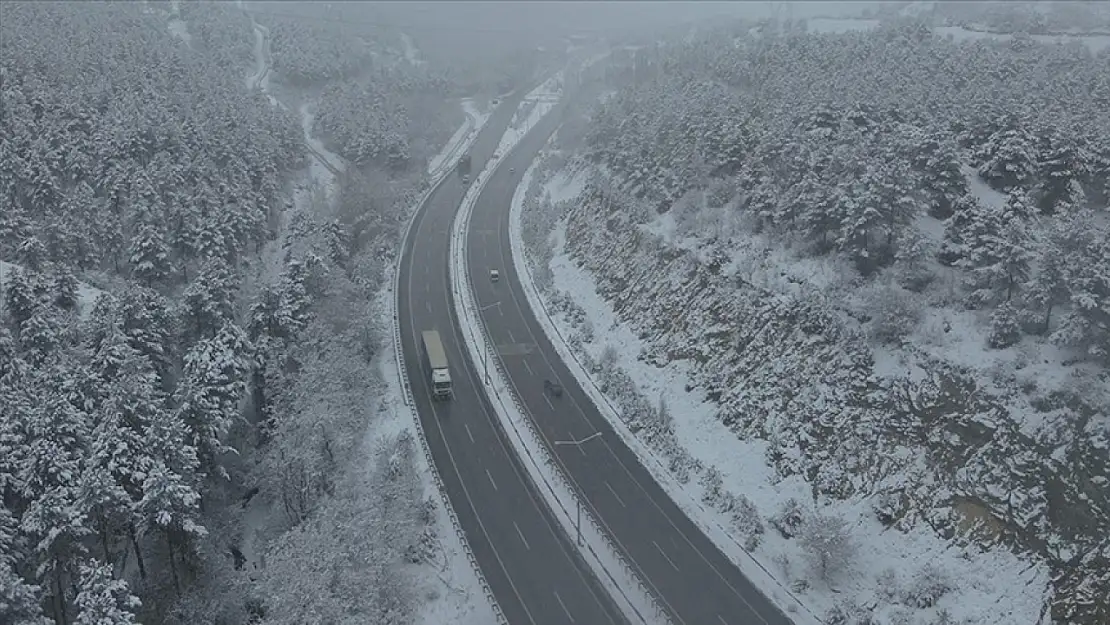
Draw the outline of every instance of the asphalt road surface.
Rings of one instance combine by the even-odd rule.
[[[784,625],[792,622],[754,587],[667,495],[604,418],[563,363],[532,312],[511,259],[509,214],[513,193],[542,143],[532,142],[513,153],[491,177],[475,207],[470,226],[466,252],[479,307],[489,307],[481,313],[515,389],[556,460],[642,580],[654,588],[675,624],[685,625]],[[556,380],[565,388],[561,398],[544,392],[544,379]],[[580,441],[598,432],[602,435],[579,445],[553,445],[553,441]],[[500,282],[490,282],[489,269],[500,270]]]
[[[454,172],[439,185],[415,217],[401,262],[398,299],[402,350],[416,406],[435,463],[470,546],[508,621],[514,625],[615,625],[627,622],[546,506],[513,451],[481,386],[482,369],[470,363],[455,314],[448,274],[450,230],[466,188]],[[429,373],[424,361],[419,332],[430,329],[439,330],[451,369],[455,398],[448,401],[432,401]],[[508,98],[495,111],[470,149],[475,174],[489,161],[523,94]]]

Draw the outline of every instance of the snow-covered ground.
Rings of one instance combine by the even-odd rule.
[[[496,622],[492,606],[485,596],[476,573],[468,560],[462,540],[453,528],[443,506],[440,502],[436,508],[436,535],[438,539],[438,559],[412,577],[423,581],[417,593],[423,600],[418,608],[417,625],[439,625],[446,623],[465,625],[483,625]],[[299,109],[305,142],[313,158],[301,181],[294,186],[293,203],[295,211],[312,211],[315,193],[322,191],[327,201],[334,201],[336,194],[336,172],[344,170],[346,165],[342,158],[326,149],[312,133],[313,110],[309,103],[303,103]],[[383,379],[387,384],[387,393],[379,404],[383,413],[374,421],[379,426],[367,433],[366,449],[373,450],[376,442],[399,434],[405,430],[417,430],[411,409],[404,404],[395,357],[387,353],[378,356]],[[461,103],[468,118],[440,153],[432,159],[433,163],[447,164],[454,154],[468,147],[488,118],[488,114],[477,111],[472,102],[468,100]],[[255,55],[257,68],[246,80],[246,87],[261,89],[274,105],[281,105],[269,91],[268,33],[262,25],[254,24],[256,36]],[[255,535],[269,514],[257,499],[247,511],[243,522],[248,528],[241,548],[249,564],[258,562]],[[377,312],[381,327],[391,327],[394,318],[392,290],[385,290],[371,304]],[[436,493],[437,487],[424,455],[415,454],[416,467],[426,494]],[[280,245],[264,251],[263,265],[271,272],[280,271]],[[433,178],[445,174],[442,166],[429,172]],[[396,349],[390,343],[387,349]]]
[[[401,33],[400,36],[404,50],[403,52],[405,60],[411,64],[417,66],[425,65],[427,63],[420,58],[419,50],[415,45],[409,35],[405,33]]]
[[[77,308],[80,318],[84,319],[92,310],[96,301],[104,292],[83,282],[78,282],[77,299]],[[0,296],[1,296],[12,271],[21,269],[18,265],[0,260]]]
[[[841,33],[877,27],[880,22],[876,19],[863,19],[820,17],[806,20],[808,32],[819,33]],[[1031,39],[1044,43],[1054,43],[1067,44],[1079,41],[1085,44],[1094,55],[1110,46],[1110,36],[1105,35],[1055,34],[1053,35],[1030,35]],[[956,41],[972,41],[990,38],[1006,41],[1011,39],[1013,35],[972,30],[957,26],[934,26],[934,32],[941,37],[950,37]]]
[[[524,466],[536,483],[545,485],[539,491],[567,533],[574,536],[580,528],[584,546],[582,555],[622,610],[633,623],[670,623],[644,585],[621,559],[589,512],[583,509],[581,527],[576,522],[578,509],[575,496],[565,477],[555,465],[529,418],[523,416],[510,391],[504,373],[496,367],[485,390],[493,400],[491,404]],[[485,182],[523,135],[511,135],[511,128],[503,138],[497,154],[477,176],[475,182],[468,190],[453,225],[451,243],[451,282],[467,348],[477,361],[486,358],[493,362],[498,362],[478,315],[469,279],[465,249],[470,215]],[[533,110],[529,128],[543,118]],[[542,86],[528,96],[538,93],[546,95],[552,93]]]
[[[974,547],[956,547],[938,538],[927,526],[904,532],[886,530],[877,522],[869,500],[838,501],[823,511],[848,519],[857,552],[853,567],[834,589],[814,585],[801,596],[805,607],[794,606],[783,586],[806,561],[796,541],[787,541],[770,529],[753,553],[746,553],[732,534],[727,516],[701,504],[699,490],[678,483],[651,450],[633,436],[582,367],[572,366],[584,387],[593,394],[606,415],[674,499],[745,572],[797,619],[825,613],[838,598],[851,597],[863,604],[873,601],[882,606],[879,614],[897,620],[906,608],[883,598],[921,584],[927,562],[949,581],[949,589],[934,608],[914,612],[918,618],[937,617],[942,609],[954,618],[977,624],[1022,625],[1037,623],[1049,579],[1046,568],[1022,560],[1004,549],[981,551]],[[566,253],[563,224],[554,232],[556,253],[551,263],[555,290],[567,293],[585,312],[600,339],[583,342],[583,348],[596,362],[607,347],[616,350],[618,367],[626,371],[645,398],[667,396],[678,443],[704,464],[720,470],[725,490],[751,499],[763,519],[776,514],[790,497],[802,503],[812,499],[811,487],[800,479],[779,480],[765,462],[767,444],[757,440],[741,440],[717,418],[718,406],[697,394],[684,391],[691,376],[682,363],[671,363],[662,368],[637,359],[645,345],[634,332],[620,324],[611,306],[598,294],[593,276],[577,267]],[[574,365],[576,357],[563,339],[575,332],[568,320],[557,314],[552,320],[543,312],[547,304],[532,286],[529,299],[565,360]],[[782,280],[780,272],[808,274],[818,280],[840,273],[812,259],[800,263],[783,253],[767,261],[774,279]],[[584,186],[584,176],[561,173],[551,178],[544,190],[554,202],[575,198]],[[513,256],[520,276],[532,276],[524,259],[519,216],[524,193],[518,192],[512,207]],[[978,350],[983,341],[981,329],[972,327],[961,337],[962,346],[946,346],[945,353]],[[1060,363],[1051,361],[1039,375],[1046,376]],[[659,222],[654,229],[664,233],[672,229]],[[684,247],[699,245],[693,238],[681,242]],[[520,190],[529,182],[529,171]]]

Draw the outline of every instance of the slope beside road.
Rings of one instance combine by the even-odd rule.
[[[457,176],[447,175],[418,210],[405,241],[398,286],[398,308],[403,358],[424,434],[443,483],[473,553],[508,622],[522,625],[623,624],[624,618],[542,502],[499,426],[485,395],[479,390],[482,370],[464,356],[449,284],[448,255],[451,224],[466,189]],[[451,401],[432,401],[419,332],[433,328],[440,332],[452,371],[455,396]],[[519,93],[503,101],[473,143],[469,153],[477,165],[489,160],[524,94]]]
[[[467,255],[477,302],[487,330],[496,346],[513,390],[542,435],[545,444],[595,518],[599,520],[622,555],[657,596],[674,622],[686,625],[786,625],[792,621],[764,596],[681,510],[652,477],[594,405],[562,361],[531,309],[511,257],[509,218],[513,193],[542,143],[530,149],[519,149],[492,175],[474,209],[468,234]],[[564,396],[556,398],[544,392],[544,380],[556,380],[565,387]],[[555,445],[556,441],[582,441],[600,432],[601,436],[585,445]],[[495,284],[486,277],[490,268],[497,268],[505,278]]]

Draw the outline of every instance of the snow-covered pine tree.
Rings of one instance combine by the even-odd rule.
[[[129,243],[128,258],[132,274],[139,282],[148,287],[154,287],[165,283],[171,272],[170,249],[159,228],[151,224],[142,224]]]
[[[1035,270],[1032,274],[1028,287],[1027,305],[1043,316],[1039,332],[1044,335],[1049,332],[1052,316],[1057,307],[1067,302],[1070,296],[1069,276],[1070,272],[1069,261],[1076,244],[1075,235],[1094,226],[1089,220],[1075,215],[1067,215],[1053,218],[1047,223],[1042,231],[1043,235],[1035,248],[1033,263]]]
[[[239,406],[246,390],[246,377],[250,370],[251,349],[247,338],[239,328],[231,323],[225,323],[214,337],[196,342],[185,356],[183,378],[177,392],[178,417],[186,424],[192,446],[196,448],[202,471],[209,475],[227,476],[219,462],[219,458],[225,453],[234,452],[223,440],[239,413]]]
[[[1079,147],[1074,140],[1066,136],[1057,135],[1050,138],[1039,156],[1037,165],[1039,182],[1036,189],[1037,200],[1035,205],[1045,214],[1053,214],[1060,204],[1079,204],[1085,200],[1081,181],[1089,176],[1088,165],[1081,156]]]
[[[984,220],[975,231],[968,247],[968,255],[957,264],[967,271],[966,282],[970,290],[970,301],[973,306],[995,301],[1002,295],[1007,303],[1028,280],[1034,247],[1034,243],[1025,220],[1020,217],[1020,210],[1023,205],[1019,202],[1013,206],[1009,204],[1001,210],[989,209],[984,214]]]
[[[1017,187],[1026,187],[1035,179],[1036,169],[1036,156],[1034,142],[1030,134],[1019,125],[996,132],[984,148],[987,157],[978,172],[986,182],[998,190],[1007,191]]]
[[[927,199],[929,215],[939,219],[947,219],[954,213],[956,202],[969,192],[966,178],[961,170],[959,157],[954,147],[946,142],[938,142],[936,151],[929,155],[922,169],[921,183]]]
[[[40,597],[41,589],[35,585],[29,584],[15,570],[23,551],[19,535],[19,524],[4,503],[0,503],[0,622],[13,625],[48,625],[49,621],[43,615]],[[0,451],[4,451],[1,443]]]
[[[1068,262],[1068,289],[1070,293],[1070,308],[1062,317],[1059,328],[1053,333],[1053,339],[1060,344],[1084,346],[1089,355],[1102,361],[1110,361],[1110,232],[1096,227],[1080,239]]]
[[[114,579],[111,566],[92,560],[80,563],[78,571],[76,603],[78,613],[72,625],[138,625],[135,612],[141,605],[140,600],[131,594],[126,581]]]
[[[197,339],[214,336],[224,324],[232,320],[234,313],[234,302],[238,289],[236,282],[229,268],[222,258],[209,258],[202,268],[197,277],[183,293],[182,314],[183,320],[191,338]]]
[[[24,425],[25,464],[21,466],[17,478],[26,490],[21,494],[27,502],[27,507],[21,518],[21,530],[35,542],[34,551],[30,558],[35,570],[35,580],[51,598],[55,619],[60,622],[69,605],[71,581],[78,559],[86,554],[85,540],[92,533],[86,525],[87,511],[83,509],[76,485],[84,466],[83,461],[89,435],[89,416],[78,410],[67,398],[51,390],[46,380],[41,390],[43,399],[30,414],[29,422]]]

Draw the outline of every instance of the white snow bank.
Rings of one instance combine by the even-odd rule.
[[[839,501],[821,511],[848,519],[857,549],[852,568],[839,579],[836,590],[816,582],[798,599],[805,607],[795,603],[783,586],[798,577],[807,560],[796,541],[787,541],[769,527],[755,553],[748,554],[731,535],[727,516],[702,505],[698,494],[677,482],[654,453],[628,430],[562,338],[574,331],[562,316],[551,319],[532,281],[521,237],[520,214],[523,195],[519,191],[511,209],[511,231],[514,263],[525,282],[529,301],[560,354],[612,424],[674,500],[747,575],[796,619],[814,622],[840,598],[851,597],[862,603],[873,601],[884,606],[877,615],[894,619],[902,608],[883,598],[891,582],[880,580],[879,574],[892,568],[896,594],[913,586],[911,578],[930,562],[950,581],[950,591],[932,608],[918,612],[922,616],[935,616],[941,610],[970,623],[1020,625],[1037,623],[1049,574],[1042,566],[1032,565],[1001,549],[986,552],[950,546],[927,528],[917,528],[907,533],[884,529],[875,519],[870,500]],[[555,232],[556,255],[551,263],[555,289],[566,293],[581,307],[604,341],[583,342],[584,348],[596,361],[608,345],[617,350],[619,367],[629,374],[642,394],[650,398],[666,396],[679,444],[706,465],[719,469],[726,490],[749,498],[765,520],[779,511],[787,500],[812,501],[811,487],[798,477],[779,481],[766,463],[766,443],[740,440],[716,419],[717,406],[684,389],[690,376],[683,363],[673,362],[662,368],[637,360],[643,345],[635,333],[622,325],[608,303],[598,294],[593,277],[577,267],[565,252],[565,223]],[[546,187],[552,199],[569,195],[569,188],[581,183],[566,174],[554,177]]]
[[[498,622],[492,604],[488,601],[477,576],[471,567],[461,538],[453,526],[441,496],[436,498],[436,513],[435,534],[438,539],[438,560],[433,564],[420,565],[417,577],[421,582],[417,593],[423,600],[418,607],[416,625],[441,625],[445,623],[464,625],[485,625]],[[404,431],[409,431],[415,439],[422,436],[414,421],[417,417],[411,407],[405,405],[394,345],[388,344],[380,358],[379,365],[383,380],[387,383],[386,395],[379,402],[381,412],[375,429],[368,431],[367,435],[382,441],[393,440]],[[392,325],[395,294],[384,289],[373,304],[384,328]],[[415,453],[414,460],[426,494],[437,493],[438,487],[425,453]],[[371,442],[370,449],[376,448]]]
[[[476,309],[466,257],[466,233],[471,213],[484,184],[508,151],[517,143],[503,141],[506,148],[479,173],[475,182],[469,189],[453,224],[451,242],[451,284],[467,347],[474,361],[486,359],[497,364],[488,384],[483,380],[492,405],[523,465],[537,485],[539,492],[568,535],[575,536],[579,527],[576,523],[578,507],[574,493],[563,474],[555,466],[530,417],[524,416],[507,384],[499,356],[492,347]],[[581,533],[585,546],[581,548],[582,555],[615,601],[629,619],[639,623],[670,623],[643,584],[617,554],[587,508],[583,507]]]
[[[101,290],[79,281],[77,291],[77,306],[78,314],[81,319],[86,319],[94,307],[96,300],[105,292]],[[3,297],[3,292],[6,287],[11,271],[23,269],[18,264],[10,263],[4,261],[0,261],[0,297]]]
[[[560,71],[525,96],[519,105],[510,126],[502,138],[495,153],[495,157],[506,153],[520,141],[522,137],[542,119],[559,101],[561,97],[564,71]]]

